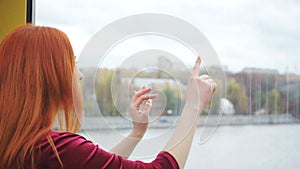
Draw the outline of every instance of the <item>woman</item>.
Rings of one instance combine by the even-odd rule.
[[[206,75],[198,76],[200,57],[196,61],[192,76],[189,81],[186,96],[186,103],[174,133],[165,147],[151,163],[146,163],[139,161],[131,161],[126,159],[131,153],[146,131],[148,120],[148,114],[151,107],[151,102],[146,102],[144,109],[140,111],[140,105],[149,99],[157,97],[150,93],[152,88],[144,87],[135,93],[132,99],[131,108],[134,126],[130,135],[113,148],[110,154],[82,137],[75,134],[80,127],[79,123],[82,115],[82,106],[81,93],[78,82],[82,78],[76,68],[73,50],[67,36],[62,32],[54,28],[26,25],[15,29],[4,38],[0,45],[0,169],[24,169],[61,168],[65,169],[104,168],[183,168],[189,153],[198,118],[200,113],[208,103],[216,88],[216,83]],[[66,132],[57,132],[51,130],[56,117],[58,117],[61,130]]]

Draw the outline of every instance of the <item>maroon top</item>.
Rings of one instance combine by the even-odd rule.
[[[59,155],[63,164],[64,169],[98,169],[102,168],[111,169],[152,169],[150,168],[160,169],[164,168],[171,169],[178,169],[179,167],[176,161],[172,155],[165,151],[160,152],[155,159],[151,163],[147,163],[140,161],[134,161],[128,160],[122,157],[105,151],[83,137],[79,135],[65,132],[58,132],[50,131],[49,133],[52,138],[57,149]],[[59,169],[60,165],[56,156],[53,151],[51,146],[45,137],[41,139],[41,144],[37,145],[40,147],[41,153],[40,159],[38,160],[38,164],[37,169]]]

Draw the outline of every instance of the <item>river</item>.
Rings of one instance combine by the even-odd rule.
[[[201,128],[197,128],[190,154],[187,161],[185,168],[190,169],[263,169],[300,169],[300,124],[288,124],[286,125],[254,125],[226,126],[218,127],[211,137],[205,142],[198,144],[201,136]],[[144,161],[151,161],[160,150],[162,150],[166,142],[174,129],[149,129],[144,138],[136,148],[132,155],[132,159],[138,159]],[[113,131],[105,130],[99,131],[86,131],[82,133],[86,138],[91,140],[98,144],[103,148],[108,150],[125,136],[130,131],[126,130]]]

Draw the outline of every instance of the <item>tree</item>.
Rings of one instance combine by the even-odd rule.
[[[94,101],[95,97],[94,92],[94,86],[93,88],[95,81],[93,80],[85,80],[88,79],[93,79],[94,73],[97,70],[93,68],[86,68],[80,70],[84,75],[84,80],[80,81],[82,87],[83,95],[84,108],[85,116],[97,116],[98,109],[96,105],[95,107]]]
[[[116,116],[119,114],[114,104],[111,91],[111,84],[112,78],[114,71],[106,69],[102,69],[98,71],[96,78],[96,87],[95,87],[97,102],[103,116]]]
[[[267,110],[269,114],[278,113],[279,111],[279,106],[278,106],[279,104],[280,94],[277,90],[273,88],[269,93],[268,91],[267,100],[268,100],[265,104],[266,110]]]
[[[180,110],[181,100],[180,98],[176,97],[176,90],[174,89],[169,88],[165,88],[163,91],[163,93],[164,93],[166,97],[166,102],[167,100],[165,110],[170,110],[174,113],[173,114],[177,115],[178,114]]]
[[[235,79],[231,79],[228,84],[227,87],[227,99],[231,101],[232,102],[237,113],[246,113],[248,109],[248,98],[246,93],[246,89],[245,86],[238,83],[237,83]]]

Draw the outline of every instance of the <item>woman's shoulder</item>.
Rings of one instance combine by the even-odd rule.
[[[82,136],[78,134],[69,132],[62,132],[51,130],[48,133],[49,137],[50,135],[53,140],[56,139],[54,140],[67,139],[75,139],[73,138],[80,139],[84,139],[84,140],[86,139]]]
[[[62,132],[51,130],[46,134],[46,135],[42,137],[38,145],[38,147],[46,147],[51,146],[51,142],[53,142],[56,147],[62,146],[65,147],[65,146],[69,147],[73,145],[75,146],[82,143],[83,142],[91,142],[87,140],[82,136],[81,135],[69,132]],[[51,139],[50,143],[49,140],[49,139]]]
[[[63,161],[65,166],[71,166],[65,168],[75,168],[82,165],[81,161],[88,158],[92,151],[93,150],[101,151],[101,149],[90,141],[86,139],[82,136],[78,134],[67,132],[49,131],[48,134],[41,138],[40,142],[37,147],[40,152],[39,160],[40,162],[39,166],[50,166],[50,168],[56,168],[60,166],[57,156]],[[56,150],[52,149],[55,147]]]

